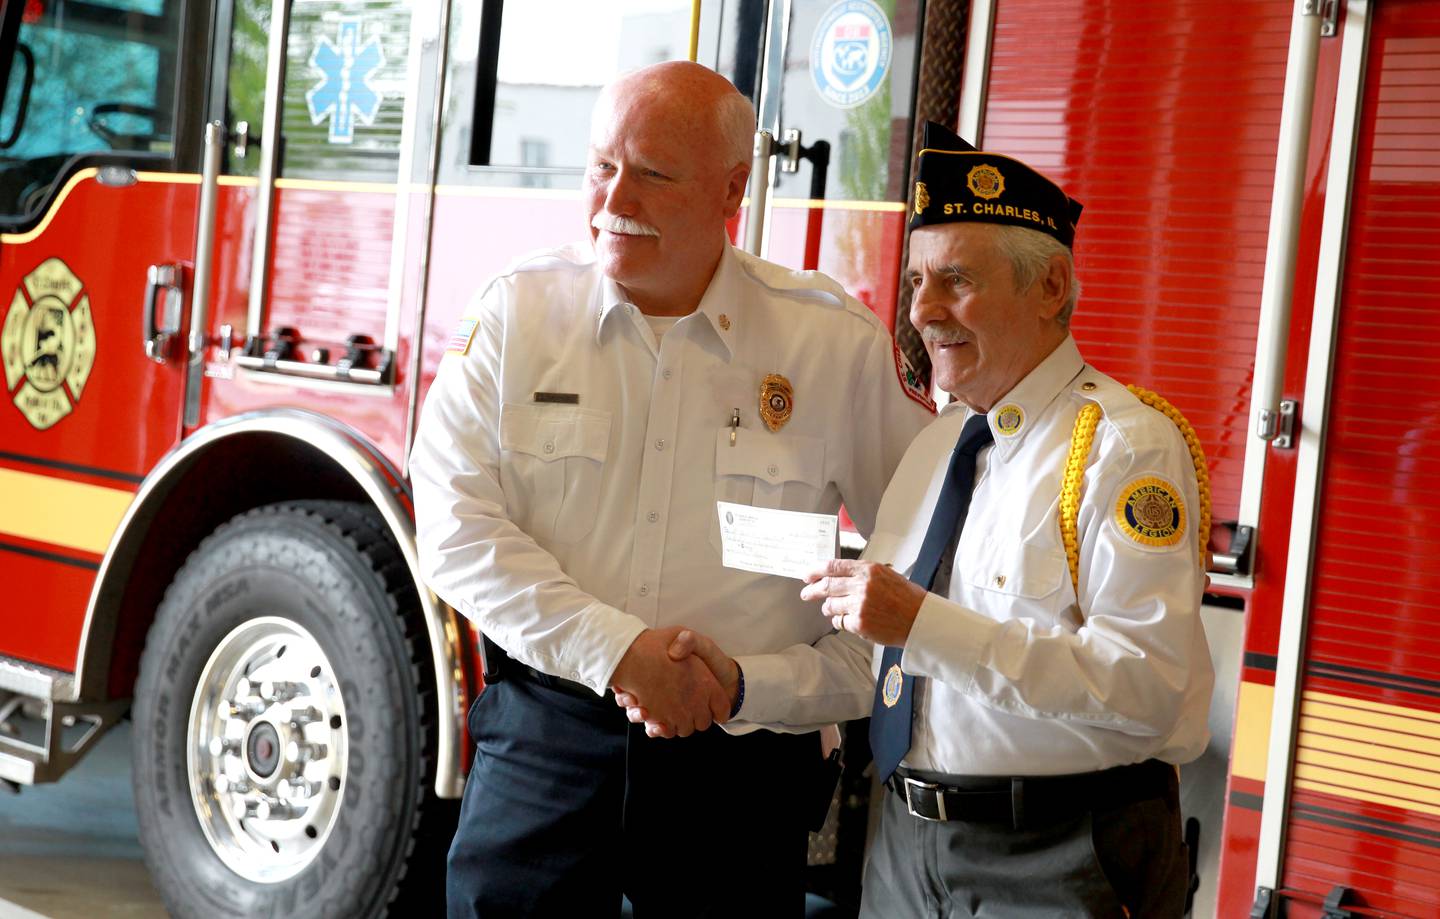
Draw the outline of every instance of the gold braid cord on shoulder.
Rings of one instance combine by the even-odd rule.
[[[1060,528],[1073,586],[1078,593],[1079,547],[1077,525],[1084,471],[1102,412],[1098,404],[1091,402],[1083,406],[1076,419],[1060,494]],[[1201,507],[1198,527],[1200,562],[1204,567],[1211,525],[1211,496],[1206,458],[1195,431],[1180,411],[1156,393],[1131,385],[1126,388],[1144,403],[1162,413],[1174,423],[1183,435],[1193,461]]]

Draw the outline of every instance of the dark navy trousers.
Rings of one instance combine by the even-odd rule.
[[[781,735],[763,731],[733,738],[716,727],[685,739],[647,739],[641,726],[630,725],[611,697],[588,699],[523,680],[508,679],[487,688],[470,711],[468,725],[477,750],[464,794],[459,827],[448,857],[447,894],[449,917],[617,917],[622,893],[630,899],[636,917],[803,916],[808,824],[820,771],[819,739],[816,734]]]

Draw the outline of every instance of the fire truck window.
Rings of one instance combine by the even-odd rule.
[[[131,12],[139,12],[153,16],[162,16],[164,11],[164,0],[90,0],[92,5]]]
[[[0,222],[16,226],[37,217],[62,179],[82,163],[77,155],[115,153],[151,169],[165,168],[173,154],[175,87],[180,0],[107,0],[103,2],[68,2],[64,0],[30,0],[26,6],[6,97],[0,113]],[[24,79],[33,61],[33,81]]]
[[[241,122],[248,123],[252,141],[258,139],[263,117],[270,17],[272,0],[234,0],[233,23],[227,91],[227,124],[233,126]],[[226,173],[238,175],[257,175],[260,147],[258,143],[248,143],[243,157],[235,156],[233,145],[225,145]]]
[[[918,0],[876,0],[872,3],[842,6],[829,0],[796,0],[791,7],[780,108],[781,127],[800,129],[805,146],[825,139],[832,147],[825,189],[813,187],[813,167],[778,176],[775,194],[781,197],[876,201],[906,201],[905,175],[909,156],[918,27],[921,4]]]
[[[531,0],[503,4],[497,55],[482,50],[494,46],[494,36],[487,36],[481,2],[452,8],[451,75],[442,142],[440,182],[559,189],[578,189],[586,160],[590,114],[600,88],[618,73],[653,63],[688,57],[692,9],[691,0],[628,0],[600,3],[589,0]],[[751,7],[762,12],[763,0],[703,4],[698,60],[731,78],[753,100],[762,13],[744,14]]]
[[[282,135],[280,175],[290,178],[393,182],[397,176],[407,85],[407,67],[413,5],[401,0],[294,0],[287,37],[286,76],[282,98]]]

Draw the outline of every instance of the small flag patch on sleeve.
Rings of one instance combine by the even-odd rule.
[[[448,341],[446,347],[446,352],[463,355],[467,353],[478,324],[477,319],[461,319]]]

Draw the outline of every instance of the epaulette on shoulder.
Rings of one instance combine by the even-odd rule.
[[[490,278],[476,294],[473,303],[482,300],[495,285],[520,274],[558,270],[580,270],[591,264],[594,258],[592,249],[581,244],[571,244],[561,247],[535,250],[512,259],[505,267]]]
[[[1128,387],[1087,365],[1077,377],[1072,385],[1073,392],[1080,400],[1097,404],[1107,421],[1118,425],[1136,417],[1143,417],[1146,411],[1142,403]]]
[[[834,279],[818,271],[787,269],[736,248],[735,254],[744,273],[754,281],[777,294],[808,302],[813,302],[840,309],[869,321],[880,322],[873,312],[851,295]]]
[[[560,269],[580,269],[588,266],[594,262],[593,250],[587,245],[579,244],[570,244],[562,247],[537,250],[522,255],[511,261],[499,275],[503,277],[519,273]]]
[[[1156,437],[1164,437],[1168,443],[1170,427],[1164,423],[1165,412],[1145,399],[1142,395],[1154,395],[1137,387],[1125,385],[1087,366],[1073,384],[1074,395],[1084,403],[1094,404],[1099,413],[1097,422],[1110,428],[1130,449],[1141,449],[1154,444]]]

